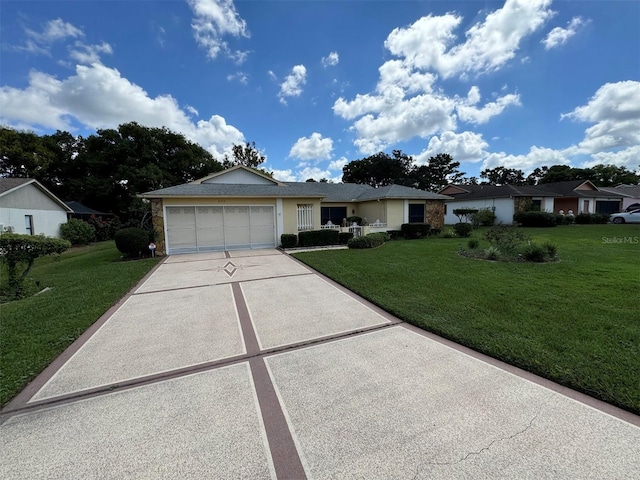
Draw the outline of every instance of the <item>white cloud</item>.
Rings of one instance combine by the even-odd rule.
[[[187,0],[194,14],[192,26],[196,42],[205,49],[209,58],[214,59],[222,52],[238,63],[242,63],[246,57],[246,52],[232,51],[227,42],[222,39],[226,36],[237,37],[250,37],[245,20],[238,15],[232,0]]]
[[[60,18],[48,22],[42,32],[37,32],[30,30],[26,30],[27,35],[40,44],[50,44],[56,41],[71,37],[74,38],[85,36],[82,30],[72,25],[71,23],[65,22]]]
[[[339,62],[339,54],[336,52],[330,52],[326,57],[322,57],[321,61],[323,66],[323,67],[327,68],[329,66],[334,66],[338,64]]]
[[[341,172],[343,171],[343,167],[348,163],[349,163],[348,159],[345,157],[341,157],[341,158],[331,161],[328,167],[328,170]]]
[[[197,117],[199,114],[198,110],[194,107],[190,105],[186,105],[185,108],[190,114]]]
[[[386,48],[396,56],[404,57],[409,64],[416,68],[436,71],[445,78],[466,73],[483,73],[498,69],[515,56],[522,39],[541,28],[554,13],[548,8],[552,0],[507,0],[504,6],[488,14],[483,22],[476,23],[465,32],[466,42],[454,45],[456,38],[454,31],[462,22],[462,17],[453,13],[437,16],[430,15],[420,19],[408,27],[394,29],[385,42]]]
[[[280,91],[278,95],[280,102],[286,105],[286,97],[296,97],[301,95],[303,86],[305,85],[307,72],[304,65],[297,65],[292,68],[291,73],[286,77],[284,81],[280,86]]]
[[[545,38],[540,42],[544,44],[545,49],[548,50],[564,45],[567,41],[577,33],[579,28],[583,26],[587,23],[580,17],[575,17],[567,24],[567,28],[557,27],[551,30]]]
[[[183,134],[191,140],[198,143],[219,158],[235,143],[244,143],[244,135],[236,128],[227,124],[224,118],[214,115],[208,120],[200,120],[194,125],[187,112],[194,113],[188,106],[185,113],[171,95],[160,95],[152,99],[144,89],[121,76],[119,71],[97,63],[90,66],[77,65],[75,75],[62,80],[41,72],[31,71],[28,85],[24,90],[11,87],[0,87],[0,123],[8,125],[29,125],[33,128],[37,126],[52,129],[72,130],[72,119],[90,128],[116,128],[119,124],[134,121],[149,127],[165,127]]]
[[[100,63],[100,54],[111,54],[114,52],[108,43],[104,42],[98,45],[88,45],[78,41],[73,45],[75,46],[69,48],[70,57],[80,63],[87,65],[94,63]]]
[[[482,164],[482,169],[491,169],[500,166],[522,170],[527,174],[537,167],[564,164],[570,164],[568,156],[561,151],[543,147],[532,146],[527,154],[515,155],[503,152],[491,153],[487,155]]]
[[[246,73],[242,72],[237,72],[234,74],[230,74],[226,77],[228,81],[232,81],[236,80],[240,83],[244,85],[248,85],[248,76]]]
[[[608,150],[626,148],[640,144],[640,81],[622,81],[615,83],[608,83],[600,87],[586,105],[580,106],[567,114],[563,114],[560,118],[567,118],[595,124],[585,130],[585,138],[578,144],[577,149],[583,153],[596,153]]]
[[[429,158],[440,153],[447,153],[451,155],[455,161],[468,161],[472,162],[482,160],[487,154],[486,149],[489,145],[483,138],[481,134],[467,131],[461,133],[457,133],[450,131],[445,131],[439,136],[432,137],[429,142],[428,147],[419,154],[415,156],[416,164],[421,165],[426,164]]]
[[[599,152],[591,156],[593,160],[583,163],[582,167],[588,168],[598,164],[610,164],[627,167],[630,171],[636,171],[640,166],[640,145],[636,145],[625,149],[614,152]]]
[[[294,174],[292,169],[287,169],[283,170],[270,168],[269,166],[265,164],[264,168],[273,173],[273,177],[277,180],[285,182],[294,182],[298,181],[296,175]]]
[[[315,160],[330,159],[333,148],[333,142],[331,138],[323,138],[320,133],[315,132],[309,137],[302,137],[298,139],[289,152],[289,157],[305,160]]]
[[[460,103],[455,107],[458,113],[458,118],[463,121],[475,124],[482,124],[486,123],[493,117],[502,113],[506,107],[513,105],[517,106],[521,105],[519,94],[510,94],[497,98],[495,102],[486,103],[482,108],[476,108],[470,101],[477,103],[479,100],[479,91],[478,97],[472,96],[466,102]]]

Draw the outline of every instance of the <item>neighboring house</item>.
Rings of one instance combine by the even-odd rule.
[[[73,218],[83,220],[85,221],[90,219],[92,216],[99,217],[113,216],[113,214],[101,212],[90,208],[76,201],[69,201],[65,204],[73,211],[68,214],[68,218]]]
[[[238,249],[273,248],[280,244],[281,233],[296,234],[301,231],[325,228],[338,228],[346,218],[355,215],[368,219],[362,232],[398,230],[404,222],[428,222],[435,228],[442,228],[444,221],[444,203],[446,196],[407,187],[393,185],[377,188],[368,185],[309,182],[280,182],[262,173],[243,166],[237,166],[189,183],[146,193],[139,196],[151,201],[153,223],[156,234],[157,253],[169,254]]]
[[[623,196],[622,204],[620,211],[625,211],[629,207],[633,205],[638,205],[638,208],[640,208],[640,185],[627,185],[623,184],[615,187],[601,187],[600,190],[611,193],[615,193]]]
[[[67,214],[73,212],[69,207],[38,182],[34,179],[24,178],[0,178],[0,233],[9,231],[22,234],[42,234],[53,237],[60,237],[60,225],[67,222]]]
[[[509,224],[513,222],[513,216],[516,212],[529,210],[535,208],[544,211],[557,213],[573,211],[576,215],[580,213],[599,213],[608,214],[620,211],[623,197],[619,194],[600,189],[588,180],[578,180],[529,186],[521,186],[507,185],[500,186],[488,185],[449,185],[438,193],[454,197],[446,202],[445,224],[453,224],[459,221],[452,211],[456,209],[464,208],[491,209],[496,215],[496,221]]]

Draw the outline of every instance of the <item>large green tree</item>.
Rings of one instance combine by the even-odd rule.
[[[526,185],[526,180],[524,176],[524,172],[521,170],[503,167],[503,165],[495,168],[481,171],[480,177],[486,180],[486,183],[493,185]]]
[[[413,169],[413,158],[404,154],[399,150],[393,150],[392,155],[382,152],[373,155],[368,157],[350,162],[343,167],[343,173],[342,182],[349,183],[368,184],[372,186],[377,187],[393,184],[397,184],[406,185],[412,183],[411,176]]]
[[[437,192],[446,186],[452,183],[460,183],[464,177],[466,173],[459,170],[460,162],[455,161],[450,154],[440,153],[427,160],[426,164],[415,168],[412,174],[413,182],[412,186],[425,190]]]

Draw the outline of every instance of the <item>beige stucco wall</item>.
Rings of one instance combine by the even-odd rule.
[[[313,205],[312,210],[313,230],[320,229],[321,221],[320,199],[298,198],[286,198],[282,200],[283,208],[283,225],[284,229],[283,233],[298,234],[297,223],[297,205],[308,204]],[[277,240],[279,243],[279,238]]]
[[[404,200],[400,199],[400,200],[385,200],[386,210],[387,228],[390,230],[400,230],[402,224],[405,223],[404,214]]]
[[[367,223],[373,223],[377,220],[385,224],[387,220],[386,217],[387,215],[385,201],[383,200],[379,201],[375,201],[363,202],[358,204],[356,208],[356,212],[358,216],[362,217],[367,219]]]

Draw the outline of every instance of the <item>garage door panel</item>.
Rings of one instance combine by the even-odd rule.
[[[224,250],[225,244],[223,223],[224,215],[222,206],[215,206],[211,207],[197,207],[197,237],[198,251],[215,251]]]

